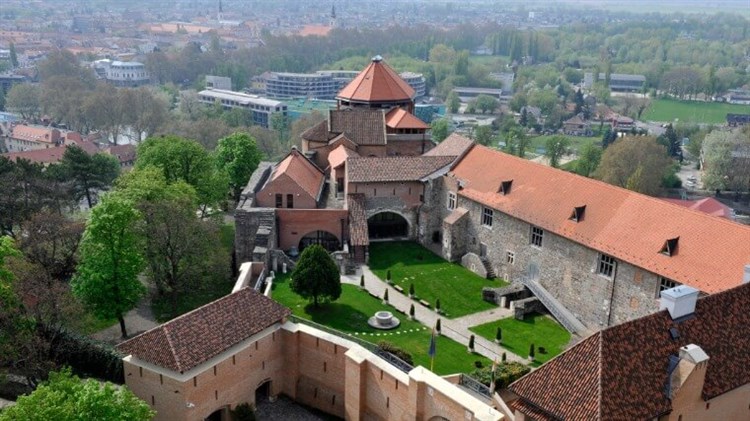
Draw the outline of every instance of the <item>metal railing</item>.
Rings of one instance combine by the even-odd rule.
[[[465,374],[461,374],[459,378],[459,385],[460,385],[478,394],[487,398],[491,398],[490,388],[479,381],[470,376]]]
[[[402,371],[407,373],[413,369],[414,367],[391,353],[381,349],[375,344],[337,330],[300,317],[292,314],[289,319],[296,323],[301,323],[342,338],[356,343]]]
[[[265,281],[266,274],[266,269],[264,268],[259,275],[254,287],[255,290],[260,292],[263,293],[263,288]]]

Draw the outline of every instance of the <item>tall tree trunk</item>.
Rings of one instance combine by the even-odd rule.
[[[121,330],[122,338],[127,338],[127,333],[124,318],[122,314],[118,314],[117,318],[119,322]]]

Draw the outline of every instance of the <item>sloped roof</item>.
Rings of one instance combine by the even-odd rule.
[[[384,111],[376,109],[366,109],[358,108],[354,109],[332,110],[329,113],[329,132],[337,135],[344,133],[348,139],[359,145],[386,145],[386,139]]]
[[[405,110],[399,107],[395,107],[386,114],[386,124],[389,128],[398,129],[422,129],[426,130],[431,127],[417,117]]]
[[[274,169],[270,178],[269,183],[283,176],[287,176],[304,190],[304,191],[317,200],[323,184],[325,180],[324,173],[314,164],[296,149],[293,149]]]
[[[394,156],[390,157],[354,157],[347,160],[348,182],[384,182],[407,181],[417,181],[447,166],[453,161],[455,157],[445,156]]]
[[[462,155],[474,143],[471,139],[456,133],[452,133],[435,147],[428,151],[422,156],[452,156],[456,157]]]
[[[739,285],[742,281],[744,265],[750,263],[750,247],[742,247],[750,243],[750,227],[681,207],[658,199],[496,151],[479,145],[475,146],[454,165],[450,175],[462,181],[463,187],[458,194],[621,260],[708,293],[715,293]],[[660,253],[666,241],[678,237],[679,241],[677,252],[671,256]],[[569,219],[574,207],[586,206],[585,218],[579,223]],[[512,192],[506,196],[497,192],[503,180],[513,180]]]
[[[705,213],[713,216],[724,217],[722,218],[732,219],[732,209],[715,199],[710,197],[702,199],[696,200],[666,199],[664,200],[674,204]]]
[[[347,206],[350,217],[350,241],[353,246],[365,246],[369,245],[369,233],[366,214],[365,195],[361,193],[356,194],[347,194]]]
[[[359,157],[359,154],[344,146],[345,145],[340,145],[328,154],[328,163],[331,168],[336,168],[346,162],[347,158],[352,157]]]
[[[709,357],[702,396],[708,400],[750,382],[750,333],[750,283],[720,293],[707,296],[698,300],[693,318],[676,323],[666,310],[600,331],[512,384],[509,388],[521,397],[518,408],[535,410],[545,415],[539,419],[601,420],[652,419],[672,410],[671,403],[666,394],[668,359],[670,355],[679,355],[679,349],[689,344],[699,345]],[[679,339],[672,340],[668,329],[675,327],[679,333]]]
[[[250,288],[244,288],[234,293],[230,294],[148,331],[117,346],[118,350],[122,353],[176,372],[183,373],[205,362],[229,348],[279,322],[291,314],[289,309]]]
[[[60,146],[58,147],[53,147],[42,149],[5,153],[0,155],[6,157],[12,161],[16,161],[22,159],[35,163],[47,164],[60,162],[67,146]]]
[[[369,65],[361,72],[344,88],[338,94],[337,99],[347,100],[357,102],[382,102],[412,100],[415,96],[415,91],[389,66],[379,57],[375,57]]]
[[[323,142],[327,142],[330,138],[328,128],[328,122],[324,120],[307,129],[301,134],[301,138],[310,141]]]
[[[41,127],[22,125],[15,125],[12,130],[10,138],[28,141],[51,143],[55,142],[55,132],[59,137],[60,133],[59,130],[48,127]]]

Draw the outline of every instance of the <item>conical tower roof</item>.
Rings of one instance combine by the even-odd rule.
[[[416,95],[414,89],[410,86],[389,66],[384,62],[381,56],[376,56],[368,66],[360,73],[343,89],[338,94],[337,99],[347,101],[359,103],[380,103],[396,101],[412,101]]]

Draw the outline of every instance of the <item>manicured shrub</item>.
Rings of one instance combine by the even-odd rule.
[[[472,334],[470,337],[468,345],[468,347],[470,351],[474,351],[475,339],[475,335]]]
[[[440,334],[441,330],[441,320],[439,317],[436,322],[435,329],[438,334]]]
[[[410,318],[414,318],[415,310],[414,304],[411,304],[410,308],[409,313]]]
[[[387,352],[394,355],[410,365],[413,365],[413,360],[411,354],[395,345],[389,342],[385,341],[381,341],[377,344],[379,352]]]
[[[414,284],[412,283],[409,288],[409,296],[411,297],[415,295],[415,291]]]
[[[437,300],[436,298],[435,309],[438,314],[441,312],[441,305],[439,297]]]
[[[505,352],[503,352],[501,356],[501,362],[504,363],[507,361],[507,356]]]
[[[533,343],[531,344],[530,345],[529,353],[528,355],[530,360],[534,360],[535,354],[535,347]]]
[[[365,279],[364,275],[361,275],[360,282],[360,287],[363,288],[365,287]]]
[[[388,294],[388,290],[386,287],[386,291],[385,289],[383,300],[386,302],[390,301],[389,300]]]
[[[502,340],[502,331],[501,327],[498,326],[496,331],[496,335],[495,339],[497,343],[500,343]]]

